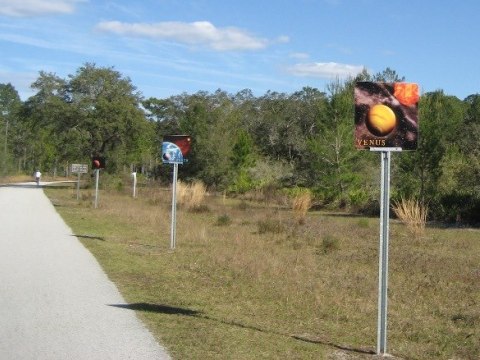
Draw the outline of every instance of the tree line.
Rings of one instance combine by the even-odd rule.
[[[318,205],[369,213],[378,212],[380,159],[377,153],[356,150],[354,144],[354,116],[353,89],[357,81],[405,81],[390,67],[377,74],[370,74],[365,70],[354,78],[332,81],[323,91],[308,86],[290,94],[270,91],[255,97],[249,88],[232,95],[224,91],[185,93],[163,99],[143,97],[129,79],[113,68],[87,63],[65,79],[53,73],[41,72],[31,86],[35,94],[23,102],[12,84],[0,84],[1,129],[0,136],[2,173],[31,173],[37,168],[53,174],[64,172],[70,163],[89,163],[91,156],[106,156],[108,173],[128,172],[134,167],[146,175],[166,180],[170,177],[170,167],[161,164],[161,144],[164,135],[185,134],[192,136],[192,147],[188,164],[180,167],[180,177],[186,181],[201,180],[212,189],[238,194],[260,189],[310,189]],[[473,94],[462,100],[438,90],[422,94],[419,103],[419,137],[417,150],[392,154],[392,199],[415,198],[429,205],[431,219],[452,222],[479,223],[480,208],[480,94]]]

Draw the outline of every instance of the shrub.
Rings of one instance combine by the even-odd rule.
[[[115,185],[115,187],[116,191],[121,192],[124,190],[124,185],[122,180],[120,179],[118,179]]]
[[[219,226],[224,226],[229,225],[232,221],[228,214],[223,214],[217,218],[217,220],[216,224]]]
[[[326,235],[322,238],[321,251],[324,255],[325,254],[331,253],[332,251],[340,249],[339,248],[339,241],[337,238],[330,235]]]
[[[275,234],[281,233],[285,231],[285,227],[283,225],[280,220],[268,219],[264,220],[260,220],[257,222],[258,228],[258,232],[259,234],[270,233],[277,233]]]
[[[370,198],[370,194],[366,191],[363,189],[360,189],[356,188],[351,190],[348,193],[348,197],[350,205],[355,208],[363,208],[369,202]]]
[[[480,198],[476,197],[472,194],[467,194],[451,193],[440,197],[437,205],[430,215],[432,215],[441,220],[452,223],[454,222],[459,225],[462,223],[476,226],[480,221]]]

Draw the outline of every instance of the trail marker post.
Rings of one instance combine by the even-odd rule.
[[[137,194],[136,192],[137,182],[137,175],[136,171],[133,171],[131,175],[133,179],[133,198],[136,198]]]
[[[86,164],[71,164],[71,168],[70,172],[73,173],[77,173],[78,177],[77,182],[77,190],[76,199],[79,200],[80,196],[80,182],[81,174],[88,173],[88,165]]]

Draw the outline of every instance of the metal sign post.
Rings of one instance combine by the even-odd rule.
[[[95,190],[95,199],[94,208],[96,209],[98,206],[98,193],[99,177],[99,173],[100,169],[96,169],[95,172],[95,181],[96,185]]]
[[[176,245],[176,192],[178,173],[178,165],[186,163],[189,160],[185,157],[190,151],[191,141],[191,137],[187,135],[165,135],[162,144],[162,159],[164,164],[174,164],[173,172],[172,195],[172,205],[171,228],[170,249],[175,249]]]
[[[388,282],[388,254],[389,232],[389,219],[390,197],[390,170],[391,152],[398,152],[403,150],[400,148],[370,148],[370,151],[377,151],[381,152],[381,185],[380,208],[380,230],[379,253],[379,269],[378,292],[378,312],[377,335],[377,355],[386,354],[387,344],[387,332]]]
[[[80,179],[81,175],[79,171],[78,175],[77,184],[77,194],[76,199],[79,200],[80,196]]]
[[[170,247],[172,250],[175,249],[176,243],[176,191],[178,172],[178,163],[174,163],[173,173],[172,194],[172,207],[171,228],[171,236]]]

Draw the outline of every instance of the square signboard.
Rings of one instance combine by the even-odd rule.
[[[71,164],[71,173],[77,173],[79,174],[88,173],[88,164]]]
[[[416,150],[418,134],[418,111],[419,89],[417,84],[400,82],[394,83],[368,82],[357,82],[354,89],[355,112],[355,145],[357,149],[382,148],[399,148],[403,150]]]
[[[168,164],[182,164],[187,162],[187,156],[190,151],[191,143],[191,137],[187,135],[167,135],[163,137],[162,150],[162,159],[163,163]]]

